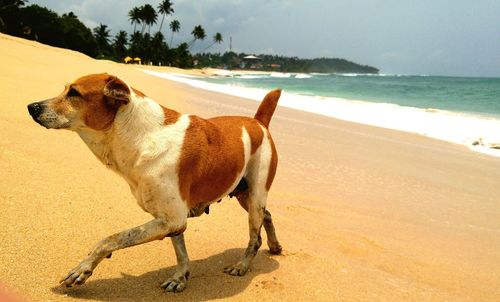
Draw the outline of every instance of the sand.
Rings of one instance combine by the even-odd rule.
[[[78,53],[0,34],[0,57],[3,61],[0,73],[0,282],[10,291],[28,301],[198,301],[219,300],[242,301],[498,301],[500,292],[500,159],[472,152],[464,147],[411,134],[350,123],[279,107],[270,126],[280,155],[277,175],[268,202],[284,252],[281,256],[270,256],[264,243],[249,272],[245,277],[232,277],[223,273],[223,267],[234,262],[242,255],[248,239],[247,216],[236,201],[228,198],[211,207],[209,215],[189,220],[186,241],[191,261],[191,276],[186,291],[176,294],[164,292],[158,286],[175,271],[175,256],[169,240],[159,241],[115,252],[112,258],[101,263],[84,286],[71,289],[59,289],[57,281],[81,260],[99,240],[108,235],[145,222],[151,218],[136,205],[125,182],[98,162],[76,134],[62,130],[47,130],[32,121],[25,108],[28,103],[58,95],[65,84],[84,74],[106,72],[118,75],[160,103],[173,109],[206,117],[226,114],[253,115],[257,106],[255,102],[201,90],[150,76],[131,66],[95,60]]]

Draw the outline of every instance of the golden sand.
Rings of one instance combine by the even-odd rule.
[[[0,283],[30,301],[102,300],[107,301],[201,301],[213,300],[250,301],[500,301],[500,159],[472,152],[463,147],[411,134],[350,123],[279,107],[270,126],[280,155],[277,175],[268,202],[284,252],[282,256],[270,256],[264,243],[249,272],[245,277],[233,277],[223,273],[223,267],[238,260],[248,241],[247,216],[235,200],[227,199],[211,207],[210,214],[189,221],[185,237],[191,262],[191,276],[186,291],[176,294],[164,292],[158,286],[175,271],[175,256],[169,240],[159,241],[115,252],[111,259],[102,262],[84,286],[71,289],[58,288],[58,280],[87,255],[96,242],[108,235],[145,222],[150,219],[135,203],[126,183],[99,163],[76,134],[68,131],[47,130],[32,121],[26,109],[28,103],[54,96],[62,91],[63,85],[84,74],[106,72],[118,75],[149,96],[169,108],[206,117],[225,114],[253,115],[257,107],[255,102],[201,90],[150,76],[130,66],[92,59],[82,54],[0,34],[0,216]]]

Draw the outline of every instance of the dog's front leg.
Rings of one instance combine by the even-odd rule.
[[[86,259],[82,261],[79,265],[69,272],[59,283],[63,286],[70,287],[74,285],[78,285],[82,284],[91,276],[94,269],[104,258],[110,256],[113,251],[141,244],[155,240],[160,240],[167,236],[181,232],[185,229],[186,221],[174,223],[170,222],[163,218],[157,218],[145,224],[110,236],[99,242]]]
[[[183,234],[181,234],[170,238],[172,242],[176,255],[177,261],[177,268],[175,274],[160,286],[171,292],[179,292],[185,289],[186,283],[190,273],[189,270],[189,260],[184,240]]]

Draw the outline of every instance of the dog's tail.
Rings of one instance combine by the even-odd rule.
[[[277,106],[277,104],[281,94],[281,89],[277,89],[270,92],[265,96],[258,109],[254,117],[256,119],[259,121],[267,128],[269,127],[269,124],[273,114]]]

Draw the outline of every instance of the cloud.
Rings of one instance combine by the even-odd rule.
[[[225,21],[225,19],[221,17],[217,18],[214,22],[214,24],[219,25],[223,24]]]
[[[195,43],[200,50],[211,43],[211,37],[218,31],[224,36],[224,44],[213,46],[212,51],[224,51],[229,49],[229,37],[233,37],[233,46],[235,50],[253,53],[270,50],[277,54],[285,54],[303,57],[328,56],[341,57],[361,63],[374,65],[384,71],[399,73],[477,74],[500,75],[497,63],[500,44],[500,28],[497,23],[500,1],[459,1],[450,6],[449,1],[429,1],[411,2],[411,9],[404,3],[398,0],[368,1],[318,0],[313,1],[271,0],[207,0],[203,1],[173,0],[175,14],[166,18],[167,25],[173,18],[181,22],[181,30],[173,39],[178,42],[192,40],[191,32],[195,25],[202,24],[207,34],[207,40]],[[40,4],[61,13],[72,11],[90,28],[102,23],[108,25],[114,34],[120,30],[131,32],[133,28],[128,19],[128,12],[132,7],[150,3],[156,7],[160,1],[137,0],[131,1],[109,0],[31,0],[30,4]],[[170,28],[164,26],[163,33],[168,36]],[[157,30],[158,25],[151,30]]]

